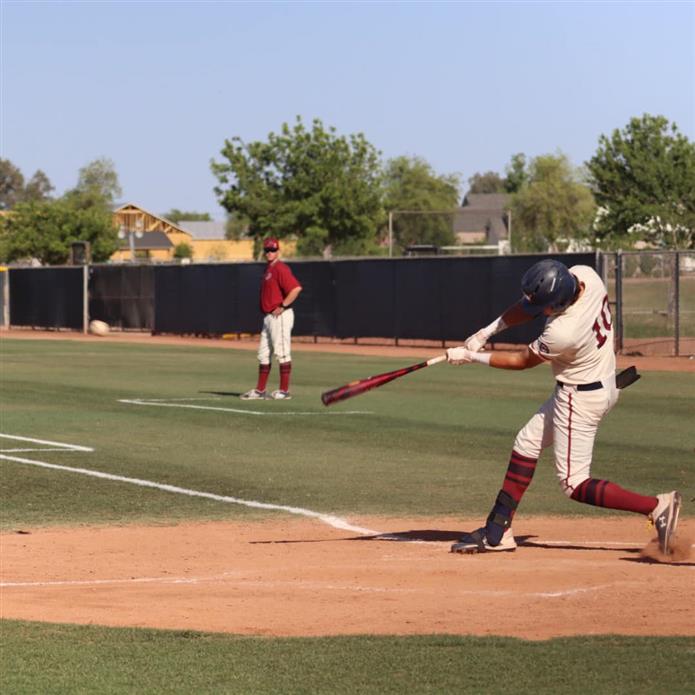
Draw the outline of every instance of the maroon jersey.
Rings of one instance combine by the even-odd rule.
[[[261,311],[265,314],[271,313],[276,308],[282,304],[283,300],[292,289],[301,286],[288,266],[280,260],[276,260],[266,266],[261,284],[260,301],[260,305]]]

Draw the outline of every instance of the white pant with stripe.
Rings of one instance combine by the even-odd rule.
[[[260,337],[260,342],[258,352],[258,361],[262,364],[269,364],[273,353],[279,363],[291,362],[291,334],[294,322],[294,313],[292,308],[284,310],[278,317],[268,313],[264,319]]]
[[[606,379],[602,388],[590,391],[579,391],[573,386],[556,386],[552,396],[544,403],[517,435],[513,449],[523,456],[537,459],[545,448],[553,445],[556,473],[565,495],[570,496],[576,487],[591,476],[591,466],[594,443],[598,427],[602,419],[617,402],[619,395],[614,379]]]

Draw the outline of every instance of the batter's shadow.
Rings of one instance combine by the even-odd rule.
[[[241,396],[243,392],[229,391],[213,391],[201,390],[197,393],[219,396],[228,397],[237,397]]]
[[[373,541],[409,541],[444,542],[457,541],[468,532],[461,531],[428,530],[414,530],[386,533],[367,536],[354,537],[346,540]],[[526,535],[514,535],[518,547],[531,548],[585,551],[594,551],[639,553],[640,549],[613,546],[609,547],[578,545],[571,543],[546,543],[534,540],[537,536],[530,534]]]
[[[434,542],[456,542],[469,532],[460,530],[455,531],[428,529],[419,529],[397,532],[390,532],[361,536],[352,536],[340,539],[330,538],[314,539],[272,540],[250,541],[251,544],[285,544],[335,542]],[[603,546],[594,546],[578,545],[571,543],[548,543],[535,540],[537,536],[530,534],[526,535],[515,535],[517,546],[523,548],[536,548],[550,550],[564,550],[621,553],[628,553],[632,555],[639,555],[641,550],[633,547]],[[651,562],[648,558],[634,557],[620,559],[633,562]],[[678,565],[683,566],[685,562]]]

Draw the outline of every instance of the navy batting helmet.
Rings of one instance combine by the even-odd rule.
[[[555,312],[560,312],[570,305],[575,295],[577,288],[577,281],[565,265],[555,260],[545,259],[533,265],[522,277],[521,285],[524,296],[522,304],[530,313],[539,313],[549,307]]]

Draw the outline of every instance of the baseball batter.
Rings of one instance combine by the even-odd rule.
[[[274,237],[264,239],[263,248],[267,262],[261,283],[260,294],[260,308],[264,316],[258,352],[259,370],[256,388],[239,396],[245,400],[265,399],[267,383],[271,369],[271,358],[274,353],[279,365],[280,375],[279,389],[272,392],[269,397],[280,401],[292,398],[289,390],[291,371],[291,334],[294,322],[294,312],[291,306],[303,289],[288,266],[279,259],[279,241]]]
[[[469,337],[463,346],[447,349],[447,361],[456,365],[475,362],[497,368],[519,370],[534,367],[545,362],[550,363],[556,383],[553,393],[517,435],[502,487],[484,526],[452,545],[451,552],[466,553],[516,550],[511,526],[514,513],[532,479],[541,451],[552,445],[559,484],[566,495],[577,502],[642,514],[650,518],[656,527],[661,551],[669,555],[670,541],[677,526],[681,497],[677,491],[647,497],[625,489],[612,482],[591,477],[592,452],[599,423],[618,401],[619,391],[616,385],[613,325],[606,288],[597,273],[591,267],[579,265],[568,268],[558,261],[544,260],[531,267],[522,278],[523,297],[489,325]],[[508,327],[525,323],[541,313],[547,317],[542,334],[523,350],[507,353],[482,351],[490,337]]]

